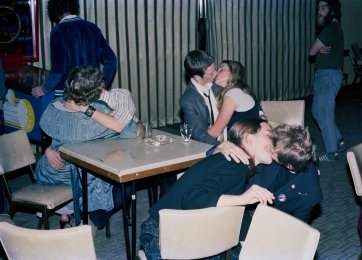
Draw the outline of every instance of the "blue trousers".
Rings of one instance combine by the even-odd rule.
[[[312,107],[312,114],[314,118],[317,122],[321,132],[325,147],[326,153],[332,153],[337,151],[337,141],[342,138],[341,132],[340,131],[335,123],[335,100],[338,93],[341,87],[343,76],[343,72],[339,69],[319,69],[315,72],[314,85],[314,95]]]

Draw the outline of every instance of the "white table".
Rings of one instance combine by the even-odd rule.
[[[190,143],[184,143],[180,137],[158,130],[153,130],[153,138],[157,135],[164,135],[173,139],[172,143],[156,146],[145,143],[141,138],[133,139],[105,139],[90,141],[78,144],[73,144],[65,145],[60,148],[60,154],[62,158],[82,168],[83,209],[83,222],[87,224],[88,218],[87,191],[87,172],[104,177],[122,184],[123,193],[124,195],[124,183],[128,182],[132,182],[132,256],[130,253],[128,228],[127,223],[126,214],[123,215],[126,245],[128,258],[134,258],[136,255],[136,196],[135,181],[139,179],[174,171],[188,168],[200,160],[205,157],[206,152],[212,146],[192,140]]]

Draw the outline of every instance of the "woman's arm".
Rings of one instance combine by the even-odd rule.
[[[228,96],[225,96],[221,110],[218,116],[216,121],[212,127],[208,129],[208,134],[215,138],[216,138],[222,133],[229,122],[232,116],[234,111],[235,111],[236,105],[232,97]]]
[[[274,197],[272,193],[266,189],[261,187],[257,185],[254,185],[250,187],[250,188],[240,195],[221,195],[218,201],[216,206],[218,207],[227,206],[242,206],[259,202],[264,205],[268,204],[266,203],[272,204],[274,199]]]
[[[119,133],[120,132],[124,129],[124,126],[115,118],[111,116],[105,114],[96,110],[92,116],[91,118],[95,120],[98,123],[107,128]]]
[[[95,110],[95,111],[91,117],[94,120],[101,125],[116,132],[120,132],[123,130],[124,126],[115,118],[111,116],[105,114],[99,111]],[[68,101],[64,103],[64,106],[68,109],[78,112],[80,112],[84,113],[87,109],[90,106],[78,105],[73,102],[75,101]]]

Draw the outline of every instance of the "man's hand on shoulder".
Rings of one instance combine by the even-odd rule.
[[[247,165],[249,165],[249,159],[250,159],[249,155],[246,154],[245,151],[238,146],[228,141],[224,141],[224,142],[217,146],[214,152],[215,153],[221,152],[229,162],[230,161],[233,159],[235,162],[239,163],[241,162]]]

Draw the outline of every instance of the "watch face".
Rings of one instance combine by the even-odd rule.
[[[86,116],[91,117],[93,114],[95,110],[95,108],[91,106],[90,105],[84,113]]]

